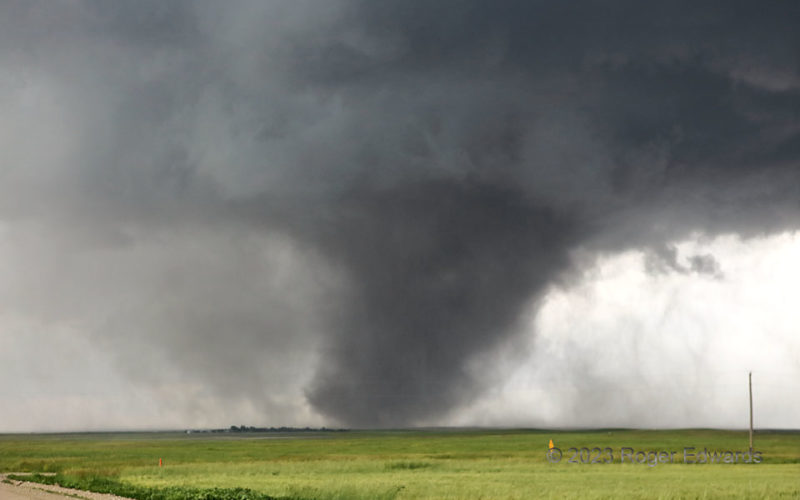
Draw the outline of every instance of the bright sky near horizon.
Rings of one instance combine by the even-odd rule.
[[[485,365],[494,364],[499,383],[481,398],[442,419],[418,422],[424,425],[579,427],[708,427],[741,428],[748,426],[747,371],[753,371],[756,428],[798,428],[800,411],[800,313],[793,298],[800,293],[800,235],[794,232],[744,241],[732,236],[678,243],[679,256],[713,252],[721,266],[719,277],[669,271],[653,274],[646,272],[646,255],[636,251],[602,257],[575,286],[554,289],[546,295],[538,317],[531,317],[527,333],[514,343],[517,353],[501,352],[475,367],[482,372],[493,371]],[[166,364],[152,366],[154,384],[134,384],[121,377],[110,358],[80,332],[65,325],[37,324],[29,319],[0,315],[0,396],[5,401],[0,432],[143,429],[216,428],[242,424],[321,426],[329,422],[305,404],[301,384],[279,395],[295,413],[275,420],[246,401],[219,400],[194,381],[180,376]],[[587,399],[585,386],[604,388]],[[307,369],[310,374],[314,364],[309,356]]]

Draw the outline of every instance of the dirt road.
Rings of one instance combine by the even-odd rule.
[[[95,493],[56,486],[46,485],[28,482],[14,481],[10,484],[6,482],[6,474],[0,474],[0,500],[55,500],[80,498],[88,500],[130,500],[115,495]]]

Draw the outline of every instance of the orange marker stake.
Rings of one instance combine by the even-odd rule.
[[[159,461],[158,464],[160,468],[162,465],[162,458],[159,458]]]
[[[553,449],[554,448],[554,444],[552,439],[550,439],[549,444],[549,449]]]

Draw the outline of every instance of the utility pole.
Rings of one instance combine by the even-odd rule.
[[[753,451],[753,411],[752,388],[752,372],[749,372],[749,410],[750,416],[749,439],[749,450],[752,457]]]

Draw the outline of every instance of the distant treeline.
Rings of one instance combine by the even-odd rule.
[[[230,428],[222,429],[187,430],[187,433],[235,433],[250,432],[267,433],[271,432],[278,433],[307,432],[344,432],[349,429],[330,429],[325,427],[317,428],[303,427],[305,428],[285,427],[269,427],[239,426],[233,425]]]

